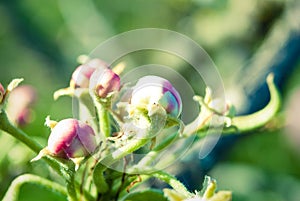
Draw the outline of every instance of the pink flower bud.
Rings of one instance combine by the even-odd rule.
[[[131,104],[138,107],[147,108],[154,104],[159,104],[165,109],[167,113],[173,116],[177,117],[180,115],[182,108],[182,102],[179,94],[169,81],[163,78],[156,76],[146,76],[139,79],[132,93]]]
[[[5,92],[5,90],[0,82],[0,104],[2,102]]]
[[[98,97],[102,98],[106,98],[110,93],[118,91],[120,88],[120,77],[110,69],[108,68],[106,69],[99,69],[95,71],[91,77],[90,92],[91,90],[92,95],[96,94]]]
[[[36,91],[32,86],[28,85],[23,85],[16,88],[11,91],[8,100],[7,111],[9,116],[11,120],[17,124],[19,126],[23,126],[27,124],[31,121],[31,109],[35,102],[36,102],[37,96]]]
[[[91,76],[96,69],[104,69],[108,68],[108,65],[103,61],[99,59],[92,59],[85,64],[78,66],[75,70],[72,75],[71,81],[71,85],[75,85],[75,88],[88,88],[89,86],[89,81]]]
[[[87,156],[95,151],[97,145],[94,131],[90,126],[78,120],[74,119],[64,119],[57,123],[53,129],[48,139],[48,143],[47,150],[52,154],[60,157],[67,158],[74,158]]]

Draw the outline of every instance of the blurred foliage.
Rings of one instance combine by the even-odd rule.
[[[45,145],[49,130],[43,125],[45,117],[50,114],[52,118],[57,120],[72,116],[72,104],[70,98],[62,98],[55,103],[51,97],[55,90],[63,86],[67,86],[72,72],[76,65],[76,57],[81,54],[86,54],[106,39],[122,32],[134,29],[149,27],[170,29],[186,35],[200,44],[210,55],[221,73],[226,87],[235,73],[248,63],[257,50],[264,41],[276,21],[281,18],[289,1],[279,0],[248,0],[244,1],[236,0],[164,0],[142,1],[76,0],[72,1],[60,0],[47,1],[29,0],[18,1],[14,0],[4,0],[0,4],[0,80],[3,85],[7,85],[15,77],[25,77],[25,83],[35,86],[38,92],[38,102],[35,108],[35,118],[31,124],[23,128],[38,140],[41,144]],[[291,147],[286,137],[286,130],[282,129],[278,131],[246,136],[238,140],[234,147],[229,147],[229,154],[210,173],[218,180],[220,189],[228,189],[233,191],[234,200],[295,200],[299,199],[300,181],[300,154]],[[30,164],[29,160],[34,156],[26,147],[5,134],[0,133],[0,198],[14,177],[25,172],[32,172],[50,178],[56,176],[41,164]],[[147,57],[144,53],[135,53],[134,59],[137,65],[146,61],[169,65],[175,65],[177,70],[188,77],[197,92],[199,81],[192,77],[193,72],[177,58],[170,57],[170,55],[152,55]],[[284,110],[287,106],[287,100],[300,85],[299,76],[300,72],[298,67],[283,88]],[[22,200],[32,200],[30,197],[33,187],[27,186],[24,191]],[[299,24],[299,17],[295,19]]]

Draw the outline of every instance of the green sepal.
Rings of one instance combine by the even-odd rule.
[[[16,88],[24,79],[22,78],[15,78],[17,79],[13,79],[9,84],[7,87],[7,91],[9,91],[9,92]]]
[[[208,198],[212,197],[215,193],[216,187],[216,181],[210,177],[209,176],[205,176],[202,189],[199,193],[201,197]]]

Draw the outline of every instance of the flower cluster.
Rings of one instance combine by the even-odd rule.
[[[207,176],[203,191],[193,193],[189,192],[184,185],[173,176],[162,170],[166,166],[176,161],[181,155],[181,148],[187,145],[184,140],[189,139],[193,135],[197,136],[198,142],[208,135],[221,132],[226,134],[235,133],[248,133],[265,125],[276,113],[280,105],[280,97],[273,81],[274,77],[272,74],[267,77],[267,83],[270,90],[271,99],[266,107],[255,113],[243,116],[235,116],[234,107],[217,98],[213,97],[211,90],[207,88],[205,97],[194,96],[194,100],[198,102],[201,109],[195,120],[186,125],[180,120],[183,104],[179,93],[170,81],[162,77],[151,75],[144,76],[131,85],[127,83],[121,84],[122,67],[112,68],[106,63],[99,59],[91,59],[77,67],[71,76],[69,86],[54,93],[55,99],[63,95],[68,95],[76,99],[85,107],[91,118],[84,119],[67,118],[56,122],[47,117],[45,123],[51,130],[46,147],[42,147],[14,125],[23,125],[29,121],[32,106],[37,98],[36,92],[31,86],[25,85],[17,87],[23,79],[15,79],[5,89],[0,83],[0,128],[14,136],[27,145],[38,154],[32,161],[46,157],[46,162],[65,178],[67,185],[67,194],[70,200],[78,200],[78,193],[85,200],[116,200],[120,197],[124,200],[131,200],[145,198],[150,194],[156,196],[155,200],[188,201],[227,201],[231,200],[231,192],[225,191],[216,192],[216,182]],[[173,189],[164,189],[163,194],[151,192],[125,193],[130,191],[130,188],[148,177],[155,177],[169,184]],[[51,184],[47,181],[47,187],[56,188],[59,184]],[[66,190],[58,190],[62,193],[66,194]],[[166,149],[170,151],[165,158]],[[81,165],[86,166],[78,171]],[[7,115],[3,108],[7,109]],[[123,174],[118,173],[123,170]],[[80,175],[75,177],[75,173]],[[83,180],[78,180],[79,176]]]
[[[69,87],[61,90],[68,90],[68,93],[62,93],[58,89],[59,95],[66,95],[76,96],[76,90],[87,90],[90,92],[85,96],[90,96],[93,102],[84,104],[93,104],[97,109],[96,113],[99,117],[100,122],[99,126],[92,126],[92,123],[84,123],[74,119],[66,119],[56,122],[47,119],[46,123],[52,130],[48,140],[48,144],[46,148],[42,150],[38,157],[33,160],[40,158],[46,154],[53,155],[58,157],[74,159],[88,156],[94,153],[99,142],[96,143],[100,133],[100,141],[107,144],[106,140],[112,138],[114,134],[110,130],[110,125],[105,124],[110,118],[119,117],[115,120],[119,122],[119,133],[124,133],[133,137],[138,135],[138,131],[135,130],[131,122],[135,122],[135,126],[139,127],[143,127],[142,119],[147,120],[146,131],[149,132],[151,125],[157,125],[161,123],[161,128],[165,127],[165,122],[168,117],[176,118],[180,115],[182,108],[182,102],[179,94],[169,81],[161,77],[155,76],[146,76],[139,79],[135,85],[131,89],[126,88],[122,89],[120,76],[111,69],[108,64],[99,59],[92,59],[83,64],[78,66],[72,74]],[[112,107],[117,104],[112,104],[113,98],[122,90],[130,91],[130,95],[127,100],[126,115],[122,114],[117,111],[112,113]],[[119,147],[118,143],[116,142],[111,145]],[[136,118],[141,119],[136,123]]]

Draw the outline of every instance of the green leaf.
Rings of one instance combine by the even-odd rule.
[[[138,192],[134,192],[127,195],[122,201],[167,201],[167,200],[166,196],[165,198],[162,192],[158,190],[152,189],[148,190]]]
[[[24,201],[31,200],[29,201],[41,200],[46,201],[55,200],[62,201],[66,200],[67,194],[66,189],[62,185],[35,175],[28,174],[24,174],[16,178],[12,183],[6,193],[3,199],[3,201],[17,201],[21,200]]]
[[[151,122],[150,131],[148,135],[150,137],[155,137],[166,125],[167,115],[165,109],[164,109],[159,105],[153,105],[151,108],[151,115],[149,115],[150,120]]]

